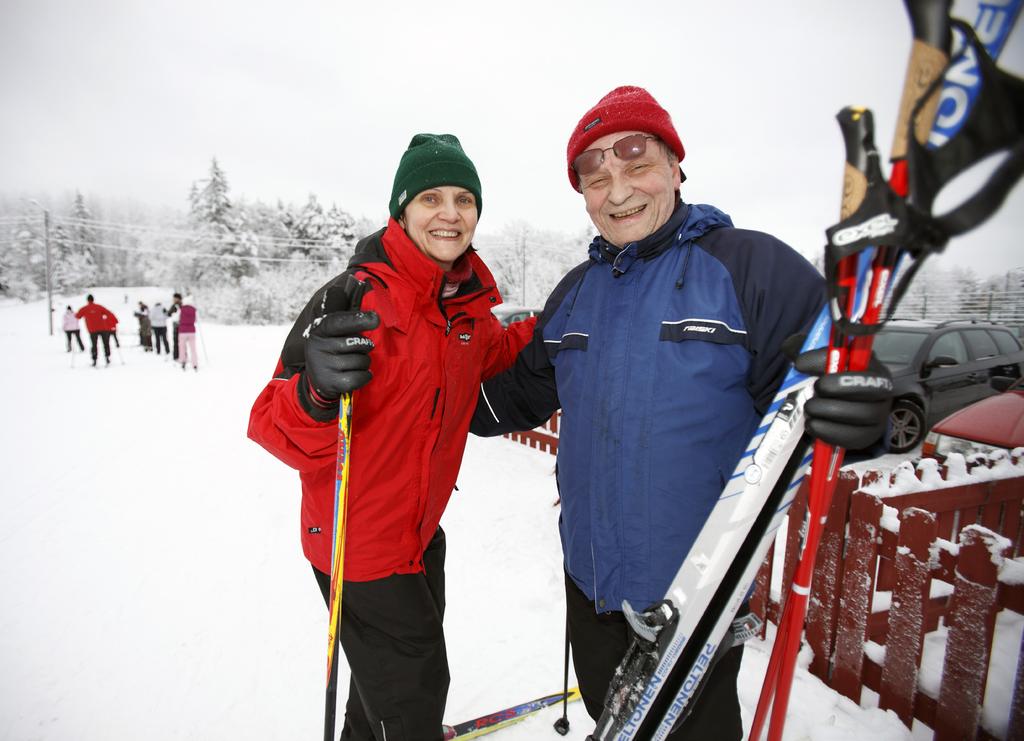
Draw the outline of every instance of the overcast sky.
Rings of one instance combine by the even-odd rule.
[[[703,0],[658,0],[639,4],[594,0],[398,2],[211,0],[0,0],[0,193],[81,191],[185,209],[190,183],[205,176],[214,155],[227,173],[233,197],[303,204],[311,192],[356,214],[383,220],[395,168],[413,133],[424,131],[458,134],[482,177],[484,205],[480,231],[490,233],[519,218],[542,228],[576,232],[588,225],[581,197],[570,188],[565,173],[566,139],[583,113],[613,87],[627,83],[646,87],[672,115],[686,150],[684,200],[716,204],[739,225],[775,233],[809,257],[820,254],[824,229],[837,220],[844,153],[833,115],[847,103],[875,109],[879,149],[888,153],[909,45],[908,23],[900,0]],[[982,276],[1024,265],[1019,235],[1024,224],[1024,197],[1019,190],[990,225],[951,244],[942,262],[970,265]],[[1024,31],[1017,31],[1004,54],[1004,65],[1024,73]],[[963,1],[955,9],[972,18],[976,5]]]

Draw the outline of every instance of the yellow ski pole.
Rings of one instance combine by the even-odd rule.
[[[337,460],[329,601],[330,605],[328,633],[327,664],[327,681],[325,706],[324,741],[334,741],[334,737],[337,703],[337,651],[340,631],[349,474],[350,469],[352,414],[352,392],[342,393],[339,406]],[[350,275],[346,277],[345,290],[329,289],[324,302],[324,312],[349,309],[359,309],[367,284]],[[347,297],[344,307],[328,307],[334,295]]]

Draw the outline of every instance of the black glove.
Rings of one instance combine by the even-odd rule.
[[[356,390],[369,382],[372,376],[369,370],[370,359],[368,354],[374,347],[373,342],[360,333],[376,328],[379,324],[379,316],[374,312],[364,312],[356,310],[335,310],[325,314],[312,324],[305,342],[305,369],[298,387],[300,401],[309,414],[320,421],[327,421],[336,416],[341,395]],[[326,306],[337,305],[337,297],[342,295],[339,289],[331,288],[325,301]]]
[[[868,369],[864,371],[848,371],[823,375],[827,357],[827,347],[798,354],[804,340],[804,335],[792,335],[783,345],[783,351],[794,363],[797,370],[809,376],[820,376],[814,385],[814,395],[805,406],[806,420],[805,427],[810,435],[832,445],[855,450],[866,448],[879,441],[885,432],[893,398],[893,383],[889,370],[872,354]]]

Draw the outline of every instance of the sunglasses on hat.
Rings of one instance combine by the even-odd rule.
[[[634,160],[646,154],[647,140],[656,140],[656,137],[643,134],[631,134],[616,141],[611,147],[603,149],[589,149],[583,152],[573,160],[573,167],[578,176],[582,177],[593,173],[605,162],[605,152],[612,151],[620,160],[627,161]]]

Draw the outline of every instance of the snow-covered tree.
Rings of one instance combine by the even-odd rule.
[[[280,235],[292,238],[295,230],[296,218],[290,206],[287,206],[278,198],[277,207],[277,213],[276,220],[284,230],[284,233]]]
[[[479,235],[474,243],[493,273],[500,292],[507,303],[528,306],[540,306],[563,275],[573,266],[586,258],[586,250],[591,238],[589,234],[570,235],[537,229],[525,221],[519,220],[507,224],[495,238]]]
[[[379,230],[383,224],[383,220],[376,220],[363,216],[354,219],[353,232],[355,236],[356,244],[361,239]]]
[[[99,239],[95,226],[93,214],[86,205],[84,197],[80,192],[76,192],[66,224],[60,226],[55,238],[59,244],[54,269],[55,276],[59,276],[60,285],[70,289],[75,289],[96,285],[100,271],[97,259]]]
[[[494,257],[488,258],[488,263],[497,282],[499,290],[507,303],[528,305],[527,289],[530,279],[528,272],[530,259],[537,250],[538,246],[532,227],[522,219],[505,225],[500,233]]]
[[[254,255],[255,242],[241,235],[238,215],[228,195],[229,188],[225,173],[213,157],[208,177],[201,188],[194,183],[190,196],[191,206],[190,219],[197,234],[193,249],[201,254],[194,262],[189,281],[201,285],[212,285],[236,280],[255,272],[255,264],[251,259]]]
[[[229,232],[233,225],[234,217],[233,208],[228,194],[229,188],[225,173],[218,164],[216,158],[212,158],[209,175],[202,188],[198,189],[198,184],[193,183],[192,200],[192,217],[196,223],[205,226],[218,226]]]
[[[200,191],[197,182],[193,181],[190,186],[188,198],[189,209],[189,213],[194,219],[200,210],[199,198],[200,196]]]
[[[313,245],[309,243],[321,243],[326,242],[328,235],[327,221],[322,207],[319,203],[315,194],[311,193],[306,204],[296,218],[292,231],[295,239],[305,244],[297,249],[307,254],[312,252],[315,257],[316,249],[310,249]]]
[[[346,262],[353,253],[358,238],[355,229],[356,222],[349,213],[340,208],[333,203],[331,208],[326,215],[327,227],[326,233],[329,244],[332,248],[331,252],[332,256],[340,257]]]
[[[45,289],[45,248],[41,219],[35,215],[22,212],[4,227],[4,236],[0,250],[0,282],[3,286],[4,294],[26,300],[33,298]]]

